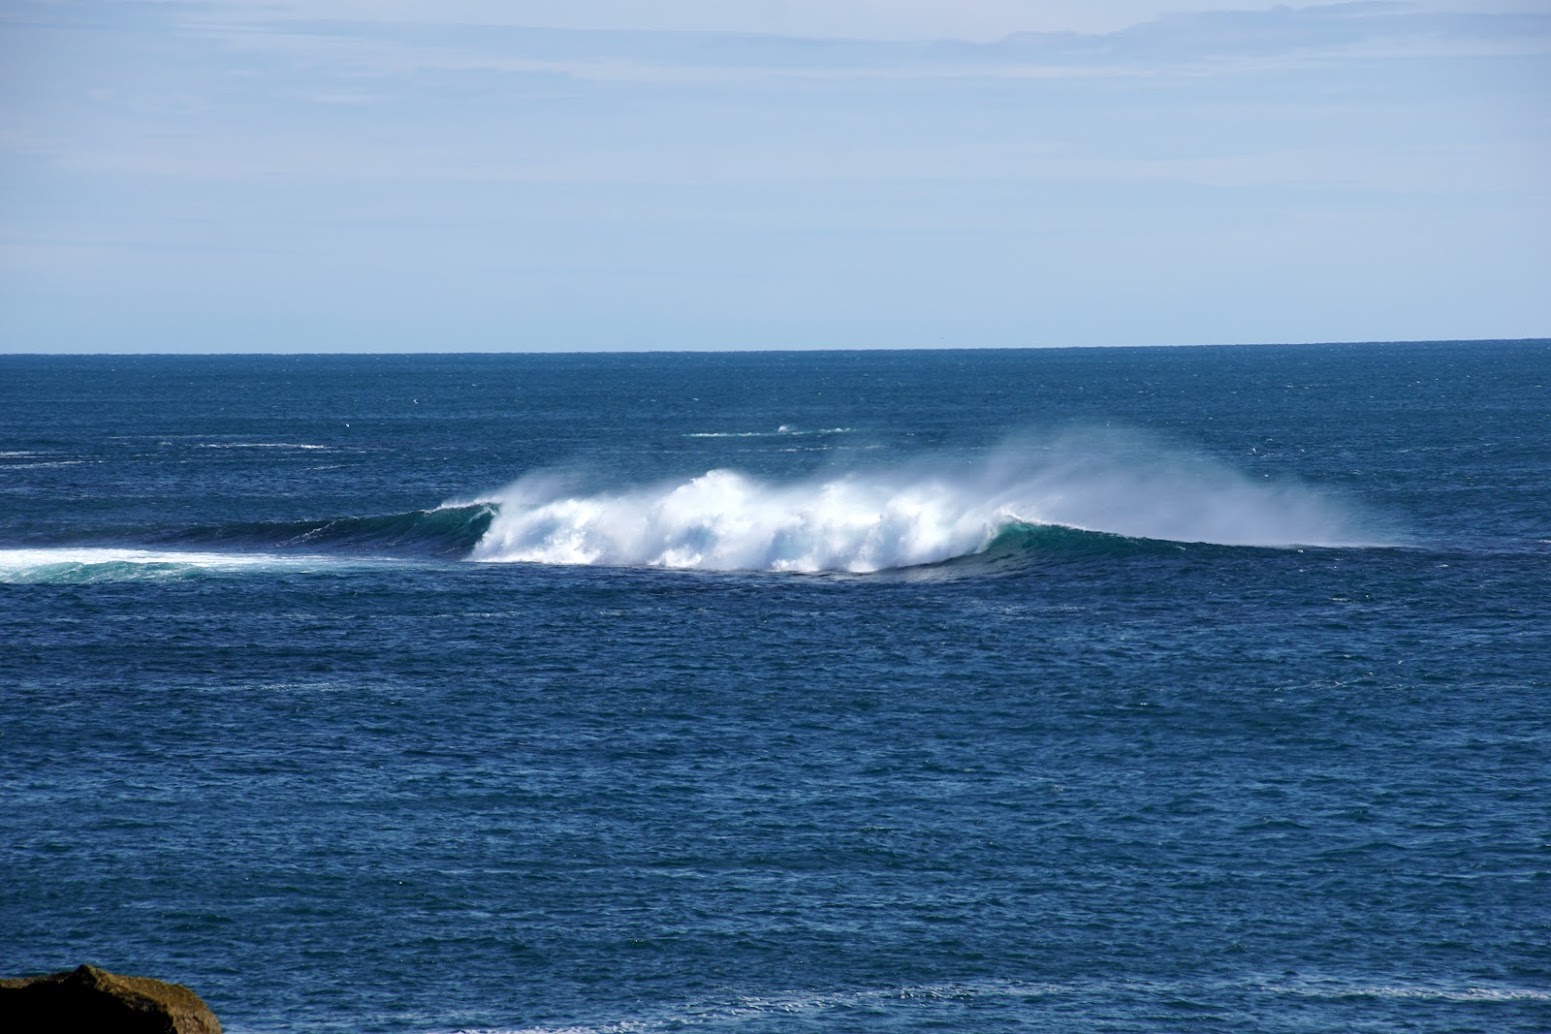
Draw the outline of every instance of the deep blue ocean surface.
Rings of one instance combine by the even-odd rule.
[[[0,962],[11,975],[96,964],[190,984],[234,1032],[1317,1031],[1543,1031],[1551,1029],[1551,342],[1172,349],[540,356],[0,357]]]

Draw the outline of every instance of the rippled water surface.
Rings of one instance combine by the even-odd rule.
[[[1526,342],[1082,351],[569,356],[0,358],[0,959],[15,974],[94,964],[189,983],[234,1032],[669,1031],[1546,1031],[1551,1012],[1551,344]]]

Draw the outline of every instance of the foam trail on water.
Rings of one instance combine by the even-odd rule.
[[[219,553],[190,551],[84,547],[55,547],[51,548],[0,549],[0,584],[86,584],[121,581],[149,581],[172,580],[209,573],[226,573],[248,570],[306,571],[329,567],[337,562],[325,557]]]
[[[1004,447],[971,467],[939,459],[781,484],[765,482],[728,469],[619,491],[577,492],[563,478],[541,475],[526,477],[489,499],[501,509],[470,555],[472,560],[735,570],[870,572],[942,561],[983,551],[1002,530],[1013,524],[1054,524],[1139,538],[1256,546],[1329,546],[1361,544],[1340,506],[1302,487],[1258,482],[1213,461],[1130,438],[1111,435],[1083,442],[1065,439],[1042,449]]]

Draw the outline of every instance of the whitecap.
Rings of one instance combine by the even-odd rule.
[[[772,431],[733,431],[693,432],[685,433],[683,437],[692,439],[765,438],[803,436],[826,436],[852,433],[852,429],[845,427],[822,428],[809,430],[799,429],[787,424],[782,424]]]
[[[501,509],[470,558],[477,561],[738,570],[863,573],[939,562],[985,550],[1001,531],[1014,524],[1047,525],[1173,542],[1276,547],[1373,545],[1345,505],[1305,486],[1246,476],[1216,461],[1134,435],[1072,435],[1038,448],[1007,446],[970,463],[939,458],[891,467],[875,467],[785,483],[766,481],[726,468],[649,485],[576,492],[574,480],[545,475],[529,476],[488,498]]]
[[[211,449],[273,449],[322,451],[332,448],[326,445],[301,443],[267,442],[231,442],[229,443],[198,443],[196,447]]]

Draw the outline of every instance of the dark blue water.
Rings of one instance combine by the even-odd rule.
[[[0,959],[11,974],[96,965],[189,983],[233,1031],[1545,1031],[1551,1017],[1551,343],[1072,351],[716,355],[0,358]]]

